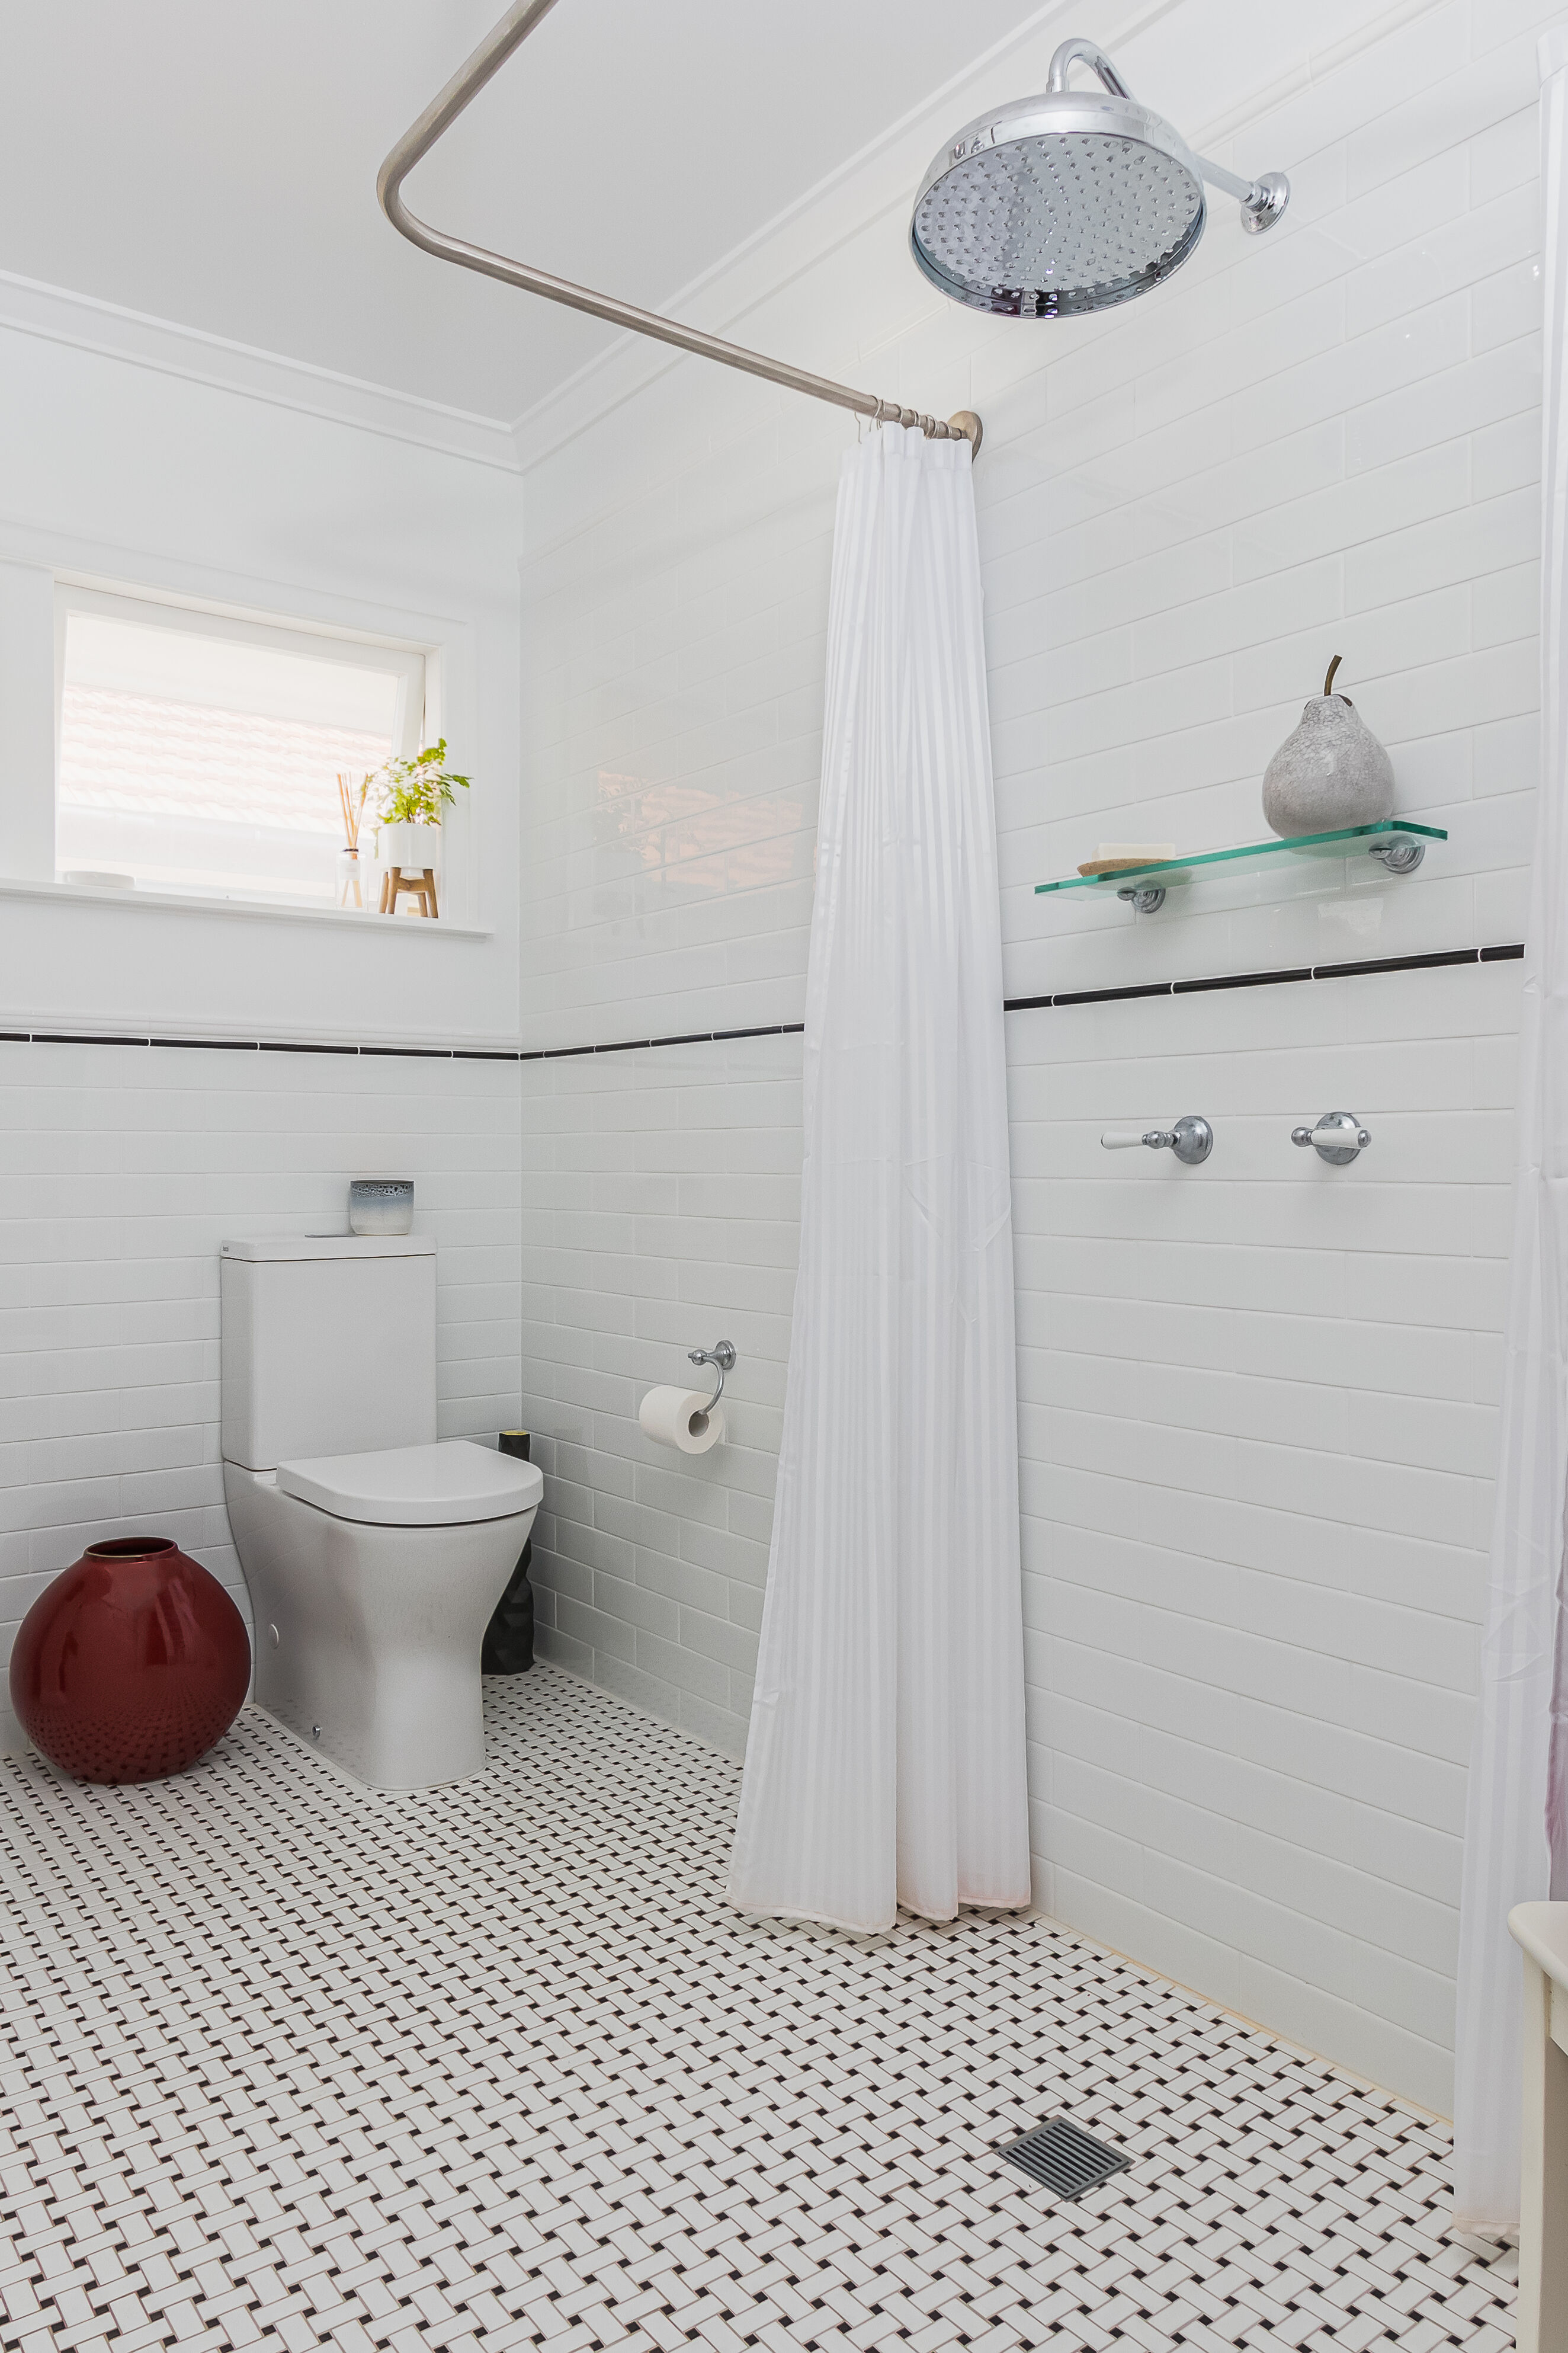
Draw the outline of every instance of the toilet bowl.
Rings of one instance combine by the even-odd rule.
[[[224,1243],[221,1256],[224,1487],[234,1540],[253,1607],[256,1701],[332,1763],[377,1788],[412,1791],[467,1778],[484,1767],[480,1651],[485,1628],[527,1540],[543,1488],[538,1467],[467,1440],[435,1442],[435,1247],[417,1236],[372,1240],[331,1235]]]
[[[297,1462],[266,1472],[224,1464],[225,1498],[255,1618],[255,1696],[258,1703],[331,1760],[374,1787],[402,1791],[437,1786],[480,1772],[485,1763],[479,1657],[484,1631],[529,1535],[543,1484],[538,1468],[462,1440],[444,1445]],[[413,1485],[434,1456],[442,1458],[439,1498],[406,1522],[355,1515],[384,1498],[355,1495],[354,1486]],[[484,1511],[493,1516],[433,1519],[432,1511]],[[492,1481],[495,1469],[510,1475],[503,1493]],[[400,1509],[410,1512],[420,1499],[405,1493]],[[479,1492],[464,1496],[462,1472]]]

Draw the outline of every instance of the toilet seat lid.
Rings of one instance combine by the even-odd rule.
[[[519,1514],[537,1505],[542,1494],[542,1474],[535,1465],[468,1440],[454,1441],[279,1463],[276,1474],[279,1489],[340,1518],[378,1525],[410,1526],[455,1525]]]

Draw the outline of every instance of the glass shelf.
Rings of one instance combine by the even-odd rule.
[[[1279,856],[1344,858],[1361,849],[1382,860],[1390,874],[1412,873],[1423,860],[1427,841],[1447,841],[1447,830],[1402,820],[1389,820],[1299,837],[1277,839],[1130,867],[1093,876],[1076,875],[1036,885],[1036,895],[1078,890],[1113,893],[1130,900],[1142,912],[1153,912],[1163,902],[1166,889],[1189,883],[1204,869]]]

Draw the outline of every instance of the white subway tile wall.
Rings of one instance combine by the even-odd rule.
[[[1394,11],[1382,37],[1328,8],[1307,58],[1287,20],[1194,0],[1118,51],[1134,88],[1237,166],[1289,170],[1293,212],[1269,238],[1245,239],[1222,197],[1195,261],[1158,295],[1100,320],[1035,326],[960,315],[900,277],[900,223],[868,203],[813,265],[783,238],[773,299],[766,248],[752,256],[744,339],[924,406],[980,408],[988,434],[979,470],[1009,993],[1016,996],[1504,943],[1521,937],[1535,742],[1539,316],[1535,0]],[[1419,2101],[1447,2108],[1463,1786],[1500,1377],[1519,966],[1506,964],[1010,1015],[1035,1844],[1040,1904],[1077,1926]],[[564,1047],[799,1019],[802,1010],[835,467],[850,428],[831,412],[690,364],[658,375],[534,467],[525,590],[524,1021],[532,1041]],[[790,1309],[800,1041],[783,1038],[524,1066],[524,1392],[550,1481],[536,1552],[550,1654],[736,1750],[742,1741]],[[1366,861],[1204,880],[1156,915],[1032,894],[1107,837],[1212,846],[1259,837],[1258,776],[1339,651],[1344,687],[1394,754],[1402,810],[1453,835],[1408,881]],[[723,1332],[740,1348],[732,1444],[683,1465],[642,1440],[636,1398]],[[1101,1125],[1194,1111],[1216,1125],[1208,1166],[1100,1150]],[[1343,1171],[1290,1145],[1290,1126],[1342,1106],[1371,1126],[1373,1149]],[[999,68],[1008,87],[1041,87],[1048,41]]]
[[[519,1169],[516,1066],[483,1062],[68,1044],[0,1043],[0,1376],[5,1385],[0,1556],[0,1662],[31,1600],[96,1537],[143,1530],[173,1536],[249,1609],[223,1507],[220,1449],[218,1243],[226,1236],[345,1229],[348,1177],[370,1172],[415,1177],[417,1228],[437,1240],[438,1408],[442,1436],[490,1436],[517,1419],[519,1386]],[[0,1715],[0,1752],[16,1744],[15,1726]]]
[[[544,1653],[739,1756],[744,1748],[764,1581],[798,1236],[801,1039],[778,1037],[523,1065],[523,1355],[526,1414],[542,1434],[536,1456],[549,1475],[533,1540],[539,1641]],[[687,1363],[688,1349],[731,1340],[738,1360],[725,1385],[725,1442],[704,1456],[685,1457],[646,1438],[637,1420],[639,1398],[656,1384],[709,1389],[713,1376]]]

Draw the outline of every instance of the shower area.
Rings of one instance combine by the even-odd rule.
[[[1304,79],[1282,25],[1205,81],[1219,12],[1196,5],[1124,43],[1021,42],[781,229],[763,262],[722,273],[683,307],[707,334],[791,365],[691,369],[642,338],[535,419],[524,622],[526,765],[541,854],[524,871],[524,997],[547,1058],[524,1065],[526,1410],[550,1483],[535,1547],[543,1653],[740,1757],[751,1715],[798,1254],[803,989],[814,886],[835,479],[849,436],[924,420],[973,441],[1000,871],[1014,1236],[1029,1824],[1037,1907],[1424,2109],[1452,2116],[1456,1956],[1465,1802],[1498,1444],[1525,901],[1538,732],[1540,89],[1532,26],[1493,39],[1481,13],[1433,7],[1385,26],[1338,10]],[[1270,843],[1259,786],[1339,655],[1336,681],[1393,761],[1394,811],[1378,838],[1207,859]],[[637,1449],[637,1394],[712,1326],[736,1342],[726,1445],[699,1463],[649,1463]],[[1095,308],[1064,278],[1031,309],[984,235],[1025,239],[1055,169],[1070,186],[1085,269],[1121,298]],[[1143,100],[1161,109],[1133,181],[1104,177]],[[1062,111],[1058,149],[1024,109],[984,111],[999,83]],[[1120,843],[1164,871],[1098,882],[1078,872]],[[903,242],[944,302],[922,301],[889,258]],[[1186,1119],[1207,1124],[1203,1155],[1161,1144]]]

